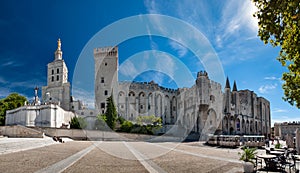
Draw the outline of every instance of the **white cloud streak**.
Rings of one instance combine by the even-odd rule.
[[[272,109],[272,113],[284,113],[288,112],[286,109],[276,108],[275,107],[273,111]]]
[[[83,102],[83,104],[89,108],[93,109],[94,107],[94,94],[93,92],[89,92],[83,89],[79,88],[73,88],[72,90],[72,94],[75,98],[75,100],[79,100]]]
[[[229,1],[228,1],[223,9],[221,26],[223,26],[224,30],[222,37],[222,39],[226,39],[231,36],[238,34],[236,33],[241,31],[239,30],[247,30],[249,33],[248,38],[249,36],[253,37],[253,35],[257,36],[258,27],[257,23],[257,19],[252,16],[257,9],[254,4],[250,1],[241,1],[231,0]]]
[[[177,51],[178,54],[181,59],[183,57],[187,54],[188,50],[188,49],[180,44],[174,41],[170,41],[169,43],[174,50]]]
[[[214,47],[220,49],[217,51],[224,65],[229,64],[254,58],[254,49],[249,47],[249,42],[256,42],[258,28],[257,19],[252,16],[256,9],[255,5],[250,1],[238,1],[234,0],[220,1],[211,1],[213,2],[195,0],[187,1],[174,1],[170,2],[164,1],[161,2],[146,0],[145,5],[149,13],[161,14],[173,16],[183,20],[191,24],[204,34],[204,36],[208,38]],[[177,50],[179,56],[184,56],[185,50],[174,47],[171,42],[170,46]],[[190,33],[186,33],[185,37],[190,37]],[[156,20],[158,28],[160,26]]]
[[[127,77],[134,78],[137,74],[137,69],[136,69],[134,64],[129,60],[123,63],[125,64],[122,64],[122,69],[121,67],[119,72],[123,75]]]
[[[263,78],[266,80],[281,80],[281,78],[279,78],[272,76],[270,76],[268,77]]]
[[[274,90],[277,86],[276,82],[275,84],[269,84],[260,86],[258,90],[259,92],[259,93],[263,94],[267,94],[268,93],[272,90]]]

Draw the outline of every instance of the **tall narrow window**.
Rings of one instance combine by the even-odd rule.
[[[104,92],[104,95],[108,95],[108,91],[106,89]]]
[[[101,83],[104,83],[104,77],[101,77]]]
[[[59,69],[57,69],[57,73],[59,73]]]
[[[54,81],[54,77],[53,75],[51,81],[53,82]]]
[[[59,75],[57,75],[57,81],[59,81]]]
[[[52,74],[51,72],[52,76],[54,74],[54,70],[52,68]]]

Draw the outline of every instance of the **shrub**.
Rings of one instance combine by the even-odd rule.
[[[257,148],[252,148],[246,147],[248,148],[243,148],[243,153],[239,153],[237,154],[241,155],[240,160],[247,162],[250,162],[254,164],[253,160],[255,159],[255,155],[257,154],[256,149]]]
[[[125,121],[121,124],[120,131],[129,133],[129,131],[130,133],[133,127],[133,123],[130,121]]]

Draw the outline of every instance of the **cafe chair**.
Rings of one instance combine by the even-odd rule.
[[[295,170],[295,166],[296,160],[295,162],[295,157],[292,156],[293,160],[293,163],[288,161],[286,157],[283,155],[281,155],[278,159],[279,162],[281,166],[281,169],[284,170],[288,167],[289,168],[289,172],[291,173],[291,168],[294,168]]]

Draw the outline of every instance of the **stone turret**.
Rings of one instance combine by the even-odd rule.
[[[198,96],[199,100],[198,100],[200,105],[208,105],[209,103],[210,84],[210,80],[206,71],[201,71],[197,73],[196,85],[198,89],[197,88],[198,94]]]

